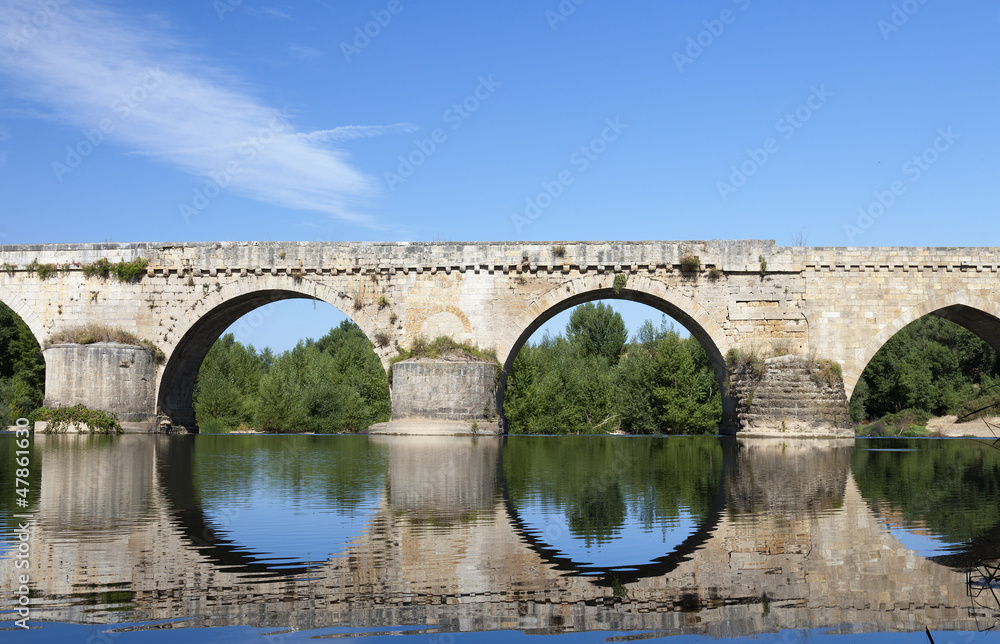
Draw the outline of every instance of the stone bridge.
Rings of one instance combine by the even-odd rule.
[[[733,348],[765,355],[790,354],[810,365],[817,360],[834,360],[842,369],[844,389],[832,392],[836,418],[797,418],[798,404],[756,419],[765,433],[787,415],[793,428],[804,433],[821,426],[843,434],[843,409],[868,361],[893,334],[922,315],[935,314],[961,324],[1000,350],[1000,297],[995,291],[1000,263],[999,248],[847,248],[779,247],[772,241],[735,241],[379,243],[250,242],[0,245],[0,299],[22,317],[45,350],[47,403],[59,406],[81,402],[118,413],[133,429],[194,425],[191,397],[198,368],[211,345],[229,325],[261,305],[286,298],[315,298],[335,306],[361,327],[384,364],[419,337],[445,336],[494,351],[506,374],[523,343],[548,319],[571,306],[597,299],[625,299],[645,303],[673,317],[704,345],[721,384],[727,382],[726,356]],[[502,408],[503,378],[493,392],[492,367],[475,373],[476,365],[412,365],[393,387],[393,420],[414,417],[468,421]],[[117,326],[157,345],[167,359],[157,366],[143,349],[102,345],[55,345],[49,340],[56,332],[94,322]],[[84,269],[103,259],[114,263],[145,259],[145,269],[131,281],[85,274]],[[738,388],[722,388],[726,432],[747,429]],[[460,400],[441,400],[447,391]]]

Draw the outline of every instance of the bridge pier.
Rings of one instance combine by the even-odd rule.
[[[849,407],[840,370],[828,361],[812,361],[793,354],[749,363],[736,367],[730,377],[729,397],[734,409],[734,435],[742,437],[768,436],[853,437],[854,433],[850,426]]]
[[[69,407],[81,404],[89,408],[115,413],[125,431],[144,432],[156,431],[157,425],[154,410],[156,374],[157,366],[153,355],[145,347],[126,344],[99,342],[91,344],[58,344],[48,346],[43,352],[46,365],[45,406],[51,408]]]
[[[498,434],[500,430],[496,404],[497,366],[494,362],[466,360],[436,360],[420,359],[397,362],[391,368],[391,421],[371,426],[369,433],[377,434]]]

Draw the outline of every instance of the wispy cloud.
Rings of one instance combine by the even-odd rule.
[[[413,132],[420,128],[408,123],[399,123],[385,126],[343,126],[331,129],[321,130],[299,135],[302,140],[310,142],[332,141],[338,142],[370,137]]]
[[[25,29],[40,6],[35,0],[5,0],[0,17],[0,73],[7,78],[7,93],[25,100],[49,118],[86,130],[110,126],[105,139],[126,149],[171,164],[196,176],[208,178],[237,161],[242,169],[227,188],[252,198],[283,207],[322,212],[342,220],[378,227],[377,223],[356,208],[377,189],[374,180],[350,166],[343,151],[320,144],[346,140],[357,136],[297,132],[288,115],[248,94],[238,80],[201,60],[175,37],[86,1],[58,5],[59,13],[50,16],[43,29]],[[361,136],[373,136],[378,129],[360,125]],[[401,132],[401,125],[383,126],[380,133]],[[354,125],[320,132],[354,131]]]

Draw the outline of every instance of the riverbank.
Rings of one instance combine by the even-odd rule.
[[[1000,438],[1000,417],[983,417],[972,421],[958,422],[955,415],[931,418],[927,423],[926,428],[932,435],[938,434],[944,437],[962,437],[967,436],[993,438]]]

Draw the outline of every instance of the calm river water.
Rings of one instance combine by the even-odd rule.
[[[990,442],[964,439],[741,440],[712,437],[547,437],[465,438],[362,436],[33,436],[28,471],[17,472],[14,435],[0,435],[0,583],[4,599],[0,641],[112,643],[225,641],[276,644],[347,637],[441,644],[473,641],[612,642],[662,638],[672,642],[712,642],[724,639],[776,642],[928,642],[927,628],[936,643],[1000,642],[1000,450]],[[15,624],[22,595],[30,610],[26,631]]]

